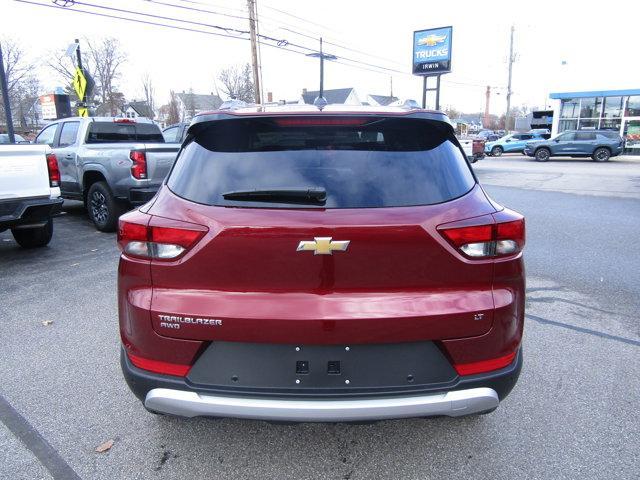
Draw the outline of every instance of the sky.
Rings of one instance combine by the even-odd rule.
[[[389,95],[392,81],[394,96],[422,100],[422,78],[411,75],[412,31],[452,25],[453,29],[452,73],[442,76],[441,106],[469,113],[484,110],[486,86],[491,85],[491,113],[502,114],[506,107],[510,27],[514,25],[513,105],[544,108],[550,92],[640,88],[640,64],[637,60],[639,0],[610,0],[605,3],[568,0],[521,2],[491,0],[446,2],[404,0],[389,2],[374,0],[257,0],[260,34],[309,48],[317,48],[319,35],[325,39],[325,52],[338,56],[338,62],[325,62],[325,89],[355,87],[361,100],[368,94]],[[9,37],[19,42],[34,61],[41,63],[53,49],[65,49],[75,38],[118,37],[128,58],[117,84],[129,100],[143,98],[141,77],[148,72],[155,83],[156,104],[168,103],[169,90],[214,93],[219,70],[250,61],[250,42],[244,36],[206,26],[178,22],[172,18],[247,31],[248,27],[246,0],[55,0],[67,8],[51,8],[53,0],[28,0],[28,4],[13,0],[0,0],[0,37]],[[274,46],[275,42],[264,42],[260,48],[264,92],[272,92],[274,99],[297,100],[303,88],[317,91],[319,82],[318,60]],[[230,35],[230,38],[84,14],[80,10]],[[45,66],[37,68],[45,94],[62,83]],[[101,9],[95,6],[117,8],[142,13],[146,16]],[[432,93],[427,106],[435,106]]]

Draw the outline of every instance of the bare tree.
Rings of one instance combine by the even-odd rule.
[[[118,93],[115,89],[117,79],[119,79],[121,74],[120,69],[122,65],[126,60],[126,55],[121,49],[119,41],[112,37],[106,37],[93,42],[85,38],[88,48],[88,54],[87,56],[94,68],[100,96],[103,104],[107,104],[112,116],[116,116],[118,109],[119,97]]]
[[[72,101],[78,101],[77,95],[73,87],[73,79],[75,75],[75,70],[76,66],[74,60],[66,54],[66,49],[64,47],[49,51],[44,55],[44,63],[54,74],[60,82],[64,85],[65,93],[69,95]],[[90,64],[87,58],[83,65],[84,69],[93,76]]]
[[[155,89],[150,75],[147,71],[142,77],[142,84],[144,96],[151,113],[151,119],[153,119],[155,115],[155,101],[154,103]]]
[[[36,77],[31,73],[34,69],[34,63],[28,60],[26,53],[17,42],[9,38],[2,38],[0,42],[2,45],[2,52],[7,82],[9,102],[12,110],[15,114],[14,120],[21,120],[24,108],[23,104],[27,95],[37,95],[38,86]],[[0,110],[2,123],[6,125],[6,117],[4,109],[4,105],[0,100]]]
[[[255,87],[253,82],[253,78],[251,66],[248,63],[242,66],[232,66],[222,70],[217,78],[221,83],[223,93],[231,99],[236,99],[251,103],[255,101]]]
[[[167,124],[169,125],[181,122],[180,121],[180,115],[178,101],[175,91],[171,90],[170,93],[170,100],[168,105],[168,109]]]
[[[191,119],[196,115],[196,107],[194,95],[193,88],[190,88],[187,94],[186,99],[186,103],[185,107]]]

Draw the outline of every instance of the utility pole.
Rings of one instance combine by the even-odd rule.
[[[509,62],[508,73],[507,100],[507,108],[505,118],[505,130],[509,131],[510,121],[510,110],[512,90],[512,69],[514,61],[513,45],[514,37],[514,27],[512,24],[510,31],[510,39]]]
[[[489,114],[490,104],[491,86],[488,85],[486,91],[485,110],[483,120],[483,126],[484,128],[488,128],[490,122],[489,121]]]
[[[261,104],[260,85],[260,73],[258,61],[257,48],[256,21],[256,15],[255,0],[247,0],[247,6],[249,13],[250,39],[251,43],[252,66],[255,92],[255,100],[256,104]]]
[[[311,57],[315,57],[320,59],[320,80],[319,93],[318,97],[314,101],[314,105],[322,108],[327,105],[327,101],[324,97],[324,60],[335,60],[338,58],[335,55],[323,53],[323,44],[322,37],[320,37],[320,51],[308,54],[305,56]]]
[[[13,125],[13,121],[11,111],[8,88],[1,44],[0,45],[0,87],[3,99],[6,123],[7,123],[7,131],[9,138],[10,143],[15,143],[15,138]]]
[[[390,76],[390,98],[393,98],[393,78],[394,77]]]

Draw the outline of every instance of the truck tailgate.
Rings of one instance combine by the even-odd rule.
[[[48,149],[47,145],[9,145],[0,147],[0,200],[14,198],[21,198],[51,196],[46,156]]]
[[[161,144],[146,144],[145,147],[147,166],[148,179],[150,180],[150,184],[154,184],[161,183],[168,174],[174,163],[180,147],[179,145]]]

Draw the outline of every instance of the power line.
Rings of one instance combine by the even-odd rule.
[[[152,21],[113,15],[91,11],[45,4],[27,0],[14,0],[18,2],[43,7],[58,9],[62,8],[68,11],[102,17],[179,30],[241,40],[249,40],[240,35],[249,35],[249,31],[217,25],[145,13],[76,1],[72,5],[82,5],[91,8],[99,8],[117,12],[180,23],[185,23],[202,27],[212,28],[224,31],[226,33],[221,33]],[[410,73],[373,64],[345,57],[340,57],[336,63],[381,74],[381,73],[392,72],[412,77]],[[309,52],[318,53],[315,49],[270,36],[261,34],[260,38],[276,44],[265,43],[266,46],[304,55]],[[452,81],[447,83],[466,86],[480,87],[480,85]],[[155,3],[161,3],[155,0],[146,0]],[[234,31],[236,35],[228,33]]]
[[[245,20],[249,17],[230,14],[203,9],[199,8],[189,7],[172,3],[156,0],[141,0],[144,2],[149,3],[153,3],[165,6],[202,13],[206,13],[232,18]],[[201,4],[201,2],[196,2],[190,1],[187,3],[192,3]],[[188,1],[186,0],[178,0],[181,1]],[[78,1],[73,3],[79,3]]]
[[[336,30],[326,26],[306,19],[295,15],[285,11],[266,5],[264,7],[271,10],[288,16],[316,26],[324,29],[336,32]]]

